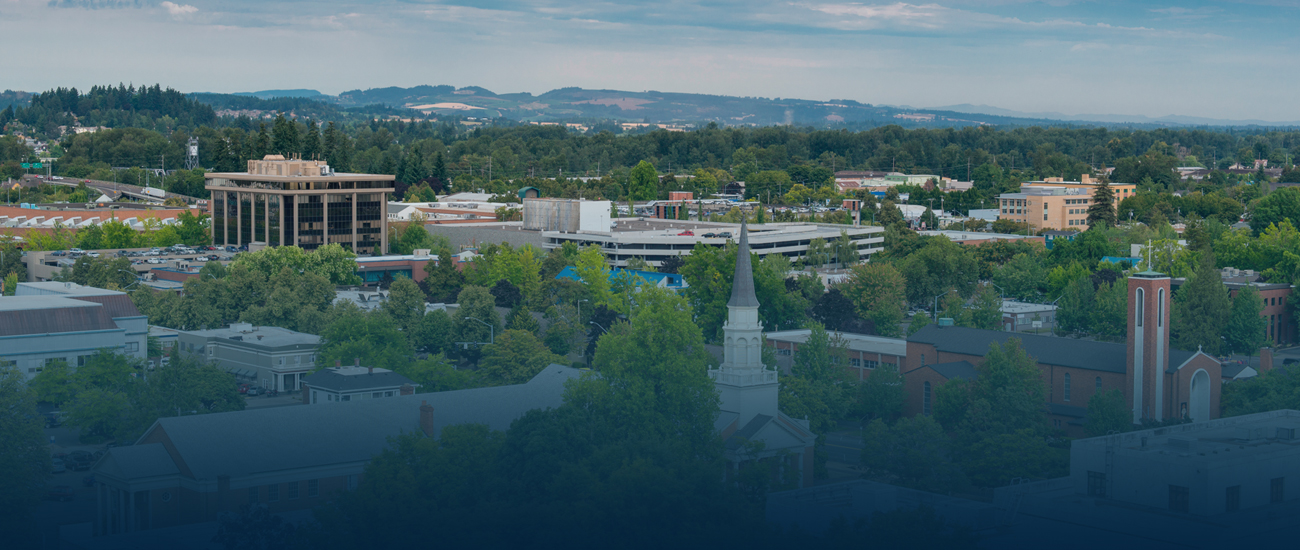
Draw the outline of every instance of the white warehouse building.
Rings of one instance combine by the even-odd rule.
[[[143,359],[147,352],[148,323],[126,293],[61,282],[39,282],[18,284],[14,297],[0,297],[0,367],[15,368],[29,380],[51,363],[61,360],[74,368],[83,365],[88,358],[103,348]]]

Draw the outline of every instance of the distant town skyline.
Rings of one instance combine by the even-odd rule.
[[[0,87],[34,92],[59,87],[120,83],[161,84],[185,91],[236,92],[307,87],[331,94],[353,89],[428,84],[476,85],[498,92],[541,92],[566,86],[809,99],[850,99],[868,103],[936,107],[958,104],[987,105],[1019,111],[1076,114],[1174,115],[1287,122],[1300,120],[1300,105],[1290,99],[1300,77],[1296,72],[1300,0],[1165,2],[966,0],[916,3],[771,2],[619,2],[500,0],[484,2],[296,2],[101,0],[0,0],[0,18],[11,22],[0,67],[7,74]]]

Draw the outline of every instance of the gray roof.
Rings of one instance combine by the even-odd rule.
[[[95,465],[95,472],[107,476],[126,480],[179,474],[177,466],[161,442],[151,444],[116,447]]]
[[[484,424],[494,430],[507,430],[511,423],[529,410],[555,408],[563,403],[564,382],[579,376],[579,370],[553,363],[525,384],[431,393],[321,405],[290,406],[159,419],[142,437],[142,442],[161,429],[173,444],[180,468],[197,480],[214,480],[221,475],[240,477],[259,473],[366,462],[389,446],[388,437],[419,431],[420,404],[426,400],[434,409],[434,429],[437,434],[446,426],[470,423]]]
[[[743,221],[739,230],[740,238],[733,283],[732,294],[727,305],[738,307],[756,307],[760,305],[757,299],[754,286],[750,251],[748,243],[748,234],[747,223]]]
[[[344,375],[327,368],[307,376],[302,382],[314,388],[326,389],[341,392],[371,389],[394,388],[413,383],[409,378],[394,372],[389,371],[350,375]]]
[[[314,346],[319,345],[321,338],[317,335],[302,333],[279,327],[267,326],[253,326],[251,332],[244,332],[228,326],[222,328],[181,332],[185,334],[205,338],[238,339],[243,342],[265,347],[278,347],[294,345],[301,345]]]
[[[963,327],[940,327],[936,325],[927,325],[908,338],[908,341],[934,345],[941,352],[978,356],[987,355],[991,343],[1003,344],[1012,337],[1021,339],[1024,349],[1040,363],[1114,373],[1127,373],[1127,344],[1116,343],[1052,336],[978,329]],[[1193,357],[1197,352],[1170,348],[1168,355],[1170,373]]]
[[[969,361],[963,361],[935,364],[927,366],[945,378],[950,379],[959,378],[969,380],[975,380],[978,374],[974,366]]]

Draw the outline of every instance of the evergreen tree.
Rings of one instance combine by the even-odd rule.
[[[1088,208],[1087,224],[1091,227],[1108,227],[1116,225],[1116,212],[1114,192],[1107,180],[1102,180],[1096,187],[1093,196],[1092,204]]]
[[[1220,353],[1232,306],[1229,300],[1227,289],[1222,282],[1219,271],[1215,268],[1213,253],[1203,253],[1195,272],[1177,292],[1174,300],[1172,332],[1177,346],[1186,350],[1200,349],[1211,354]]]
[[[314,120],[309,120],[306,133],[302,141],[302,156],[306,159],[320,159],[322,155],[322,146],[320,133],[318,125]]]
[[[267,128],[265,123],[260,123],[258,133],[252,137],[252,142],[251,146],[252,154],[252,158],[258,160],[262,159],[271,152],[272,148],[271,138],[268,133]]]
[[[1264,344],[1267,321],[1261,314],[1263,303],[1258,291],[1252,286],[1247,286],[1238,292],[1233,300],[1224,336],[1228,351],[1238,353],[1253,354]]]
[[[629,172],[629,201],[639,201],[652,200],[656,198],[658,187],[658,179],[656,169],[650,162],[642,160]]]
[[[296,123],[288,120],[281,115],[277,117],[273,125],[272,135],[273,137],[273,151],[288,158],[296,154],[300,153],[301,146],[299,133]]]

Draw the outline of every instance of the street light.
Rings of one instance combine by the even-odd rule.
[[[478,322],[486,326],[490,329],[490,340],[489,344],[494,344],[494,326],[474,317],[466,316],[465,319],[470,319]]]
[[[594,325],[601,329],[604,333],[608,334],[609,332],[606,328],[601,325],[593,320],[594,321],[590,321],[590,324]]]
[[[932,314],[932,318],[937,324],[937,298],[946,296],[948,294],[958,292],[954,289],[953,289],[932,298],[933,304]]]

